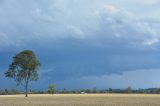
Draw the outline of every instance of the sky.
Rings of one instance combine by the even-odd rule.
[[[113,88],[127,88],[129,85],[136,89],[141,88],[149,88],[160,87],[160,29],[160,0],[0,0],[0,88],[15,88],[15,82],[12,80],[4,77],[4,72],[8,69],[8,65],[12,62],[12,57],[16,54],[23,50],[33,50],[42,64],[39,70],[40,78],[38,82],[34,82],[29,85],[31,85],[30,89],[41,90],[47,89],[48,85],[52,83],[56,84],[58,89],[66,88],[69,89],[73,89],[92,88],[97,87],[98,89]]]

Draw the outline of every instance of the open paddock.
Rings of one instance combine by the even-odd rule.
[[[0,106],[160,106],[160,95],[142,94],[56,94],[52,95],[46,94],[43,95],[40,94],[36,95],[29,95],[28,99],[23,96],[25,95],[8,95],[0,96]]]

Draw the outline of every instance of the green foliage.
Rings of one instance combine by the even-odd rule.
[[[93,93],[97,93],[97,88],[95,86],[93,89]]]
[[[126,90],[127,93],[132,93],[132,89],[131,86],[128,86],[128,88]]]
[[[108,92],[111,93],[113,93],[113,89],[111,88],[109,88]]]
[[[11,95],[20,94],[20,92],[19,91],[14,89],[9,90],[7,89],[3,89],[5,90],[0,90],[0,95]]]
[[[50,84],[48,88],[48,93],[53,94],[56,92],[56,86],[54,84]]]
[[[40,63],[39,61],[36,57],[33,51],[29,50],[25,50],[19,53],[14,57],[13,58],[13,62],[9,65],[9,69],[5,72],[5,75],[6,77],[14,79],[17,83],[17,85],[21,84],[22,85],[25,87],[26,93],[26,98],[28,95],[27,96],[28,92],[28,85],[30,81],[37,81],[39,77],[38,71],[39,65],[40,67]]]
[[[62,93],[67,93],[68,92],[66,88],[63,88]]]

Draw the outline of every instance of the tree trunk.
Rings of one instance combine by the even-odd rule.
[[[25,90],[25,97],[28,97],[28,89],[26,85]]]
[[[28,82],[26,82],[25,91],[25,97],[28,97]]]

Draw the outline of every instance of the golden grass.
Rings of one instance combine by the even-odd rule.
[[[25,95],[14,95],[0,96],[0,106],[160,106],[160,95],[139,94],[62,94],[50,95],[44,94],[46,95],[29,95],[28,99],[23,96]]]

